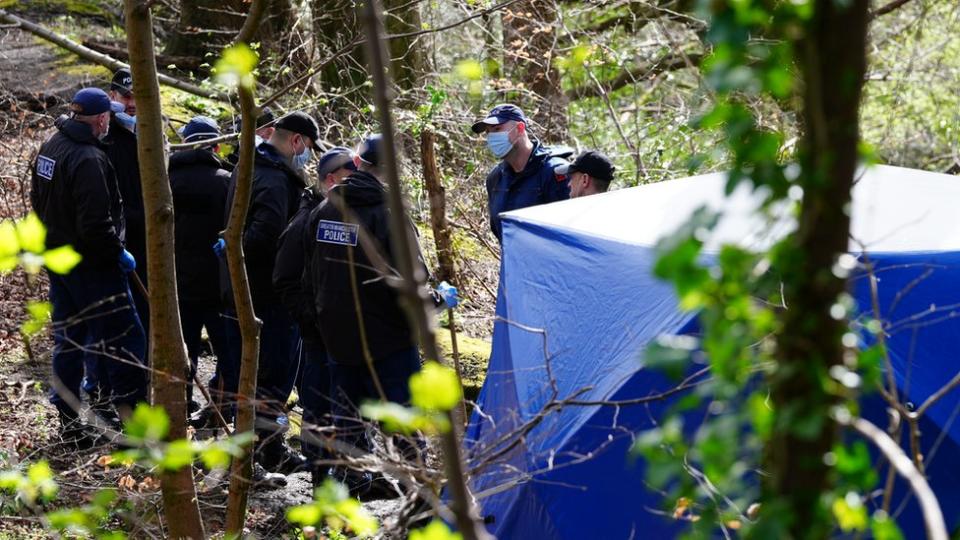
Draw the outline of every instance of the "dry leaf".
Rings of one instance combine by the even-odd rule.
[[[97,459],[96,464],[101,467],[108,468],[112,464],[114,460],[113,456],[109,455],[103,455]]]
[[[130,475],[123,475],[118,481],[118,486],[128,490],[132,490],[136,487],[137,483],[135,479]]]

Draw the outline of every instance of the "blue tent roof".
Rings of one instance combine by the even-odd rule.
[[[794,226],[787,213],[770,221],[756,217],[757,196],[743,188],[724,198],[725,176],[714,174],[628,189],[504,214],[503,254],[493,349],[488,375],[467,433],[467,460],[474,475],[473,488],[491,532],[502,538],[672,538],[681,525],[661,510],[664,498],[644,484],[643,463],[632,461],[628,451],[635,433],[656,425],[670,399],[616,408],[590,405],[590,401],[630,399],[658,394],[675,386],[659,374],[642,368],[639,357],[649,341],[661,334],[683,333],[692,324],[691,315],[680,312],[672,288],[652,277],[656,240],[673,232],[701,205],[725,211],[707,248],[707,253],[728,241],[755,248],[768,246]],[[880,316],[888,323],[888,343],[900,391],[917,405],[960,371],[956,353],[960,348],[960,225],[955,208],[960,196],[960,181],[956,177],[877,165],[864,172],[854,189],[851,253],[867,253],[879,277]],[[931,408],[923,423],[923,445],[931,484],[941,501],[949,528],[960,527],[960,470],[954,465],[960,457],[960,397],[956,391]],[[909,538],[922,533],[917,504],[901,489],[893,508]],[[853,278],[850,285],[862,315],[872,315],[867,279]],[[886,409],[877,397],[864,402],[864,416],[886,427]],[[557,408],[556,402],[575,396],[577,403]]]

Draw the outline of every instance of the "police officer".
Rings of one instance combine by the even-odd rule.
[[[100,142],[111,127],[111,100],[103,90],[86,87],[76,93],[70,105],[72,117],[62,116],[54,123],[58,131],[42,145],[33,167],[30,194],[32,207],[47,228],[47,247],[52,248],[69,244],[84,258],[67,276],[49,272],[53,328],[53,379],[51,399],[59,414],[63,439],[79,446],[87,446],[97,439],[82,424],[75,409],[83,371],[84,345],[90,346],[107,379],[110,400],[122,418],[128,417],[136,403],[146,399],[147,379],[142,363],[146,347],[144,330],[133,304],[126,274],[135,270],[136,260],[124,247],[124,219],[116,176]]]
[[[191,364],[190,381],[195,374],[200,353],[202,328],[206,329],[211,344],[218,359],[225,358],[224,323],[220,315],[221,311],[218,258],[210,248],[218,239],[226,203],[230,174],[217,154],[217,145],[208,145],[173,153],[169,160],[169,176],[174,204],[176,268],[180,315],[184,338]],[[221,134],[216,121],[204,116],[195,116],[179,131],[184,143],[191,143],[214,138]],[[194,412],[199,408],[192,397],[193,384],[187,384],[190,412]]]
[[[539,141],[530,137],[527,118],[519,107],[511,104],[502,104],[493,108],[486,117],[475,122],[470,129],[476,134],[486,133],[486,145],[493,155],[501,160],[488,175],[486,181],[490,226],[499,242],[502,235],[499,213],[522,208],[567,199],[569,195],[569,188],[565,177],[556,173],[557,167],[565,164],[572,151],[566,148],[553,148],[542,145]]]
[[[275,129],[274,124],[276,117],[270,107],[263,107],[260,116],[256,119],[255,140],[255,147],[258,147],[263,141],[269,140]],[[226,158],[227,163],[231,171],[237,165],[239,157],[239,147],[238,144]],[[238,117],[234,127],[237,133],[241,132],[242,123]]]
[[[570,198],[574,198],[606,192],[614,178],[616,168],[607,156],[599,152],[587,150],[581,153],[576,157],[573,163],[557,167],[555,171],[558,175],[563,175],[567,177],[570,191]]]
[[[330,404],[329,385],[329,372],[325,350],[317,325],[312,292],[309,281],[303,279],[305,261],[314,241],[304,241],[311,211],[323,201],[326,193],[356,169],[353,159],[353,151],[344,147],[335,147],[323,154],[317,164],[317,184],[304,190],[298,210],[281,236],[273,277],[273,284],[283,304],[298,323],[301,339],[299,361],[302,377],[298,391],[303,412],[301,435],[303,453],[310,462],[311,475],[315,487],[319,487],[325,476],[316,462],[324,457],[322,447],[318,442],[315,427],[329,423]]]
[[[408,379],[421,368],[419,352],[406,317],[398,304],[398,293],[390,286],[360,242],[361,231],[368,234],[373,245],[380,246],[379,257],[392,267],[396,267],[390,233],[390,219],[385,188],[379,179],[382,138],[375,134],[363,141],[354,160],[358,169],[330,189],[327,199],[310,213],[310,225],[305,231],[305,242],[312,242],[305,278],[310,280],[318,327],[330,361],[332,405],[337,436],[348,444],[361,448],[369,447],[356,409],[366,399],[380,399],[380,388],[388,401],[406,403],[409,399]],[[351,473],[338,472],[354,494],[369,493],[374,477],[369,474]],[[373,364],[376,375],[370,374],[368,360]]]
[[[108,134],[104,140],[106,152],[116,172],[127,227],[126,234],[126,246],[140,264],[136,272],[141,280],[146,284],[146,256],[145,217],[137,149],[136,128],[136,103],[132,91],[132,77],[128,68],[121,68],[115,73],[110,86],[109,96],[111,100],[122,105],[124,110],[115,112],[111,118],[111,126]],[[146,328],[149,323],[146,299],[137,293],[135,299],[138,311]]]
[[[278,120],[274,132],[269,139],[257,147],[255,154],[251,200],[243,235],[246,269],[249,280],[255,314],[262,321],[257,392],[257,423],[258,441],[256,459],[267,471],[289,473],[305,466],[305,459],[287,446],[283,439],[285,415],[283,409],[294,385],[296,374],[296,360],[294,348],[297,337],[296,323],[281,303],[272,281],[280,236],[298,208],[298,202],[305,186],[302,171],[314,150],[318,150],[319,130],[315,121],[305,113],[293,112]],[[236,392],[239,375],[241,340],[235,312],[228,307],[226,321],[229,360],[218,375],[224,378],[224,389],[229,392]],[[221,274],[224,299],[229,307],[234,302],[225,261],[221,261]],[[226,218],[235,191],[236,171],[229,189]],[[219,252],[226,248],[222,239],[215,247]]]

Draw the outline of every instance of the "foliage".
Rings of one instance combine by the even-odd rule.
[[[408,538],[410,540],[462,540],[462,536],[460,533],[452,532],[446,524],[441,521],[435,520],[423,528],[411,531]]]
[[[454,370],[429,360],[419,372],[411,377],[409,383],[413,407],[407,407],[394,403],[366,403],[361,406],[361,414],[368,418],[381,422],[386,430],[411,434],[419,431],[427,434],[446,433],[450,428],[450,423],[446,413],[456,407],[463,397],[463,390]]]
[[[316,489],[313,503],[291,507],[287,511],[287,518],[291,523],[304,527],[311,527],[322,524],[337,532],[348,530],[358,537],[369,537],[376,533],[379,528],[377,521],[362,507],[359,501],[349,496],[348,489],[343,485],[327,478],[322,486]]]
[[[721,246],[718,253],[709,255],[703,251],[712,231],[722,216],[701,208],[682,229],[660,243],[655,275],[674,284],[682,308],[699,313],[702,336],[660,340],[648,349],[646,363],[664,369],[675,378],[687,373],[693,360],[707,358],[713,377],[708,383],[674,405],[672,415],[657,428],[641,434],[634,448],[648,461],[648,481],[669,493],[665,505],[676,518],[690,522],[693,537],[709,536],[733,523],[749,538],[784,537],[793,513],[781,500],[768,499],[754,470],[761,470],[765,446],[776,431],[789,430],[801,437],[812,437],[828,419],[821,409],[797,407],[775,410],[764,382],[777,371],[774,338],[782,326],[776,309],[784,304],[780,284],[802,256],[787,238],[766,251],[752,251],[732,245]],[[743,184],[763,195],[762,213],[772,222],[776,213],[795,206],[813,176],[783,159],[792,157],[782,134],[762,127],[750,103],[765,99],[788,100],[797,86],[792,45],[803,34],[812,15],[813,2],[772,3],[750,1],[702,3],[701,16],[710,21],[705,40],[713,47],[703,62],[704,77],[716,95],[716,104],[696,121],[693,127],[720,131],[730,154],[731,169],[727,185],[728,195]],[[836,447],[834,454],[836,489],[825,495],[837,525],[844,531],[861,531],[872,526],[896,529],[892,521],[868,516],[859,494],[871,491],[877,479],[863,444]],[[836,370],[814,374],[830,392],[853,409],[859,378],[849,385],[839,384],[844,374]],[[696,425],[681,413],[705,403],[710,414]],[[745,509],[763,500],[759,516],[749,516]],[[850,314],[849,300],[837,299],[845,317]],[[845,372],[877,366],[844,365]]]

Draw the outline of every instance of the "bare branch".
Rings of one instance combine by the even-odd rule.
[[[853,428],[873,443],[889,461],[891,465],[908,483],[919,501],[924,519],[928,540],[947,540],[948,536],[942,511],[935,495],[926,480],[910,459],[893,439],[880,429],[868,421],[861,418],[854,418],[850,419],[838,418],[838,422]]]

